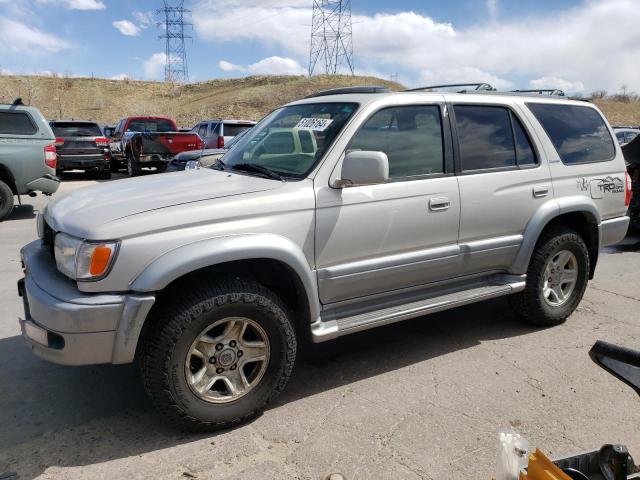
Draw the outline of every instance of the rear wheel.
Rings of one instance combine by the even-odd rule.
[[[6,219],[11,213],[13,209],[14,205],[14,195],[10,187],[4,182],[0,180],[0,221]]]
[[[141,175],[141,168],[139,162],[131,153],[127,153],[127,172],[130,177],[135,177]]]
[[[563,323],[576,308],[583,297],[588,282],[589,264],[589,256],[586,244],[578,233],[569,229],[554,229],[544,234],[539,241],[533,254],[529,265],[525,290],[509,296],[510,304],[519,315],[527,321],[536,325],[550,326]]]
[[[148,393],[157,408],[174,423],[183,428],[194,430],[214,430],[233,426],[257,416],[269,402],[283,390],[292,371],[296,352],[296,336],[286,308],[275,294],[255,282],[229,281],[202,287],[172,301],[170,307],[163,308],[144,341],[140,364],[143,382]]]

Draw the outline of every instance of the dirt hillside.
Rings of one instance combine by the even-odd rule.
[[[0,76],[0,103],[10,103],[17,97],[22,97],[25,103],[37,106],[48,119],[70,118],[94,120],[102,124],[112,124],[123,116],[155,114],[173,116],[182,127],[191,127],[199,120],[207,118],[219,118],[258,119],[281,104],[301,98],[310,93],[325,89],[353,85],[385,85],[395,90],[402,89],[402,85],[373,77],[329,76],[318,76],[310,78],[299,76],[255,76],[238,79],[213,80],[181,86],[175,86],[167,83],[130,80],[111,80],[86,78],[23,76]],[[613,125],[640,125],[640,102],[624,102],[609,100],[595,100]]]
[[[372,77],[330,76],[303,77],[291,76],[255,76],[239,79],[214,80],[181,86],[158,82],[59,77],[15,76],[0,76],[0,103],[10,103],[17,97],[21,97],[25,103],[37,106],[48,119],[72,118],[93,120],[103,124],[111,124],[123,116],[159,114],[175,118],[181,127],[190,127],[201,119],[214,118],[259,119],[274,108],[319,90],[352,85],[385,85],[393,89],[402,89],[401,85]]]

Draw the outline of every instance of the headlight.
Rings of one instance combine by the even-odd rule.
[[[104,242],[86,242],[63,233],[58,233],[55,237],[55,257],[58,270],[67,276],[75,280],[84,281],[97,280],[104,277],[109,271],[115,259],[119,245],[118,241]]]

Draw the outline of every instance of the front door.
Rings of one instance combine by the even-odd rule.
[[[457,178],[453,174],[450,138],[444,105],[433,103],[380,109],[366,120],[347,146],[347,150],[382,151],[388,155],[390,181],[381,185],[356,186],[339,189],[317,184],[316,262],[320,300],[325,304],[393,291],[451,277],[457,275],[459,261],[458,234],[460,207]]]

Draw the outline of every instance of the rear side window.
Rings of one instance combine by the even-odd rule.
[[[52,122],[51,125],[53,131],[56,137],[98,137],[102,135],[102,132],[97,124],[89,122]]]
[[[301,151],[304,153],[315,153],[315,151],[312,138],[312,134],[307,130],[298,130],[298,134],[301,146]]]
[[[0,111],[0,134],[31,135],[37,133],[37,128],[29,116],[26,112],[12,111]]]
[[[568,164],[600,162],[612,160],[615,156],[614,142],[602,117],[595,109],[584,106],[553,104],[544,104],[528,103],[527,105],[541,124],[555,147],[563,163]]]
[[[253,126],[252,125],[230,124],[225,123],[224,126],[224,135],[225,137],[230,136],[235,136],[245,130],[249,129]]]
[[[352,139],[347,148],[348,151],[362,150],[369,151],[380,151],[386,153],[389,161],[389,175],[393,180],[440,173],[444,173],[444,158],[443,137],[440,107],[435,105],[423,105],[421,106],[407,106],[382,109],[369,118]]]
[[[462,171],[469,171],[534,165],[538,163],[536,155],[531,142],[520,120],[507,108],[494,106],[472,105],[455,105],[454,110],[458,135],[459,151]]]

